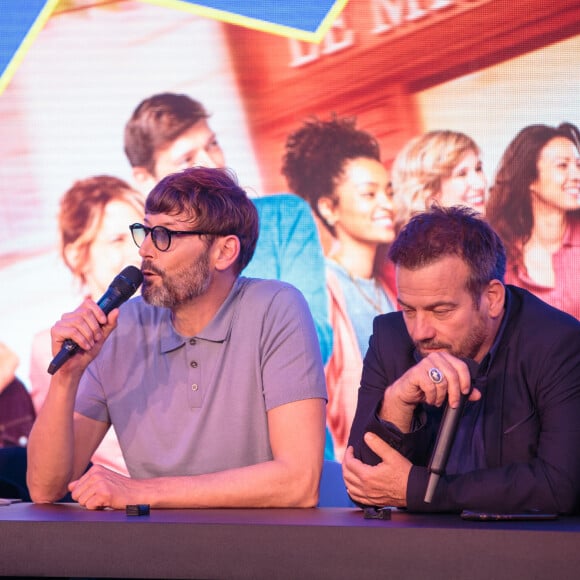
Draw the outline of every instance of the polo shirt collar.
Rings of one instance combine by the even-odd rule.
[[[167,353],[183,346],[185,342],[193,338],[215,342],[224,342],[228,339],[236,312],[236,307],[238,296],[249,279],[242,277],[238,277],[226,299],[223,303],[214,317],[204,329],[199,334],[194,337],[185,337],[179,334],[175,329],[171,320],[171,313],[169,309],[164,309],[160,331],[160,345],[161,353]]]

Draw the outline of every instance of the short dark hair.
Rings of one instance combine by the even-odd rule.
[[[288,136],[285,146],[282,171],[292,192],[306,200],[331,233],[333,229],[319,213],[318,202],[321,197],[327,197],[337,202],[337,198],[334,193],[336,186],[342,175],[347,161],[359,158],[368,158],[380,161],[380,148],[378,142],[371,134],[356,128],[356,120],[352,118],[338,118],[334,115],[329,121],[322,121],[315,117],[309,119],[300,127]]]
[[[259,228],[258,214],[255,206],[246,193],[238,184],[235,176],[229,169],[198,167],[192,167],[165,177],[152,189],[147,198],[145,208],[147,214],[185,215],[191,222],[192,228],[202,230],[209,233],[205,238],[209,246],[217,236],[228,235],[236,235],[240,241],[240,254],[237,261],[237,271],[238,275],[247,265],[253,256],[258,238]]]
[[[124,147],[125,153],[132,167],[144,167],[149,173],[154,174],[157,152],[167,147],[183,133],[200,121],[210,116],[202,104],[186,95],[170,93],[159,93],[144,100],[137,106],[125,127],[124,138]]]
[[[466,263],[470,271],[467,287],[477,306],[483,289],[490,281],[496,279],[503,283],[506,266],[506,254],[502,241],[492,228],[481,217],[479,213],[472,209],[464,206],[442,207],[434,204],[429,210],[416,214],[403,228],[389,249],[389,257],[394,264],[410,270],[420,269],[446,256],[458,256]]]

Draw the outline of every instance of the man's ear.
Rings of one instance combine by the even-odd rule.
[[[493,318],[496,318],[502,315],[505,303],[505,286],[498,280],[494,279],[489,284],[485,294],[488,302],[489,315]]]
[[[149,172],[146,168],[137,166],[132,168],[133,179],[138,190],[147,195],[156,184],[158,180]]]
[[[228,235],[217,239],[215,248],[216,250],[216,257],[215,266],[217,270],[224,271],[235,263],[240,253],[240,242],[238,237],[234,235]]]

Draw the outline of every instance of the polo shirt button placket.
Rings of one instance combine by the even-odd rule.
[[[198,361],[190,357],[189,362],[190,369],[194,369],[189,373],[190,379],[190,384],[191,386],[188,392],[188,400],[190,409],[193,410],[199,409],[202,405],[202,395],[200,387],[200,382],[201,376]],[[198,341],[194,338],[190,338],[188,342],[192,347],[196,346]],[[192,352],[188,352],[188,359],[191,355],[196,356],[196,355],[193,351],[194,349],[189,349]],[[198,348],[197,353],[198,356],[199,354]]]

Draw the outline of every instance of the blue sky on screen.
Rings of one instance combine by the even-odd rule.
[[[11,77],[22,58],[27,45],[43,26],[58,0],[27,0],[23,2],[19,0],[0,0],[0,93],[7,83],[7,78]]]
[[[290,28],[298,29],[313,33],[317,31],[335,3],[333,0],[318,0],[314,2],[310,0],[214,0],[197,1],[182,0],[184,4],[196,5],[231,13],[236,15]]]
[[[238,25],[312,42],[319,42],[348,0],[248,0],[145,0],[164,7],[191,11],[205,17],[212,18]],[[50,16],[59,0],[0,0],[0,93],[4,90],[29,47]]]

